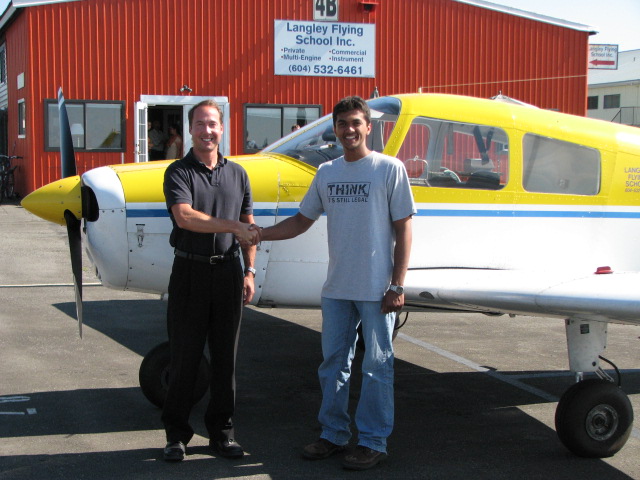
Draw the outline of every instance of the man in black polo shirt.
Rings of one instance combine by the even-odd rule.
[[[246,271],[241,271],[239,240],[246,244],[255,243],[256,231],[249,230],[253,222],[251,193],[247,172],[239,165],[224,159],[218,149],[223,132],[222,117],[219,105],[208,99],[189,110],[189,126],[193,147],[185,157],[174,162],[167,168],[164,179],[164,191],[173,226],[170,242],[176,251],[170,280],[167,318],[170,352],[169,384],[162,415],[167,441],[163,456],[166,461],[182,461],[187,445],[194,433],[189,421],[198,369],[206,340],[210,349],[212,373],[210,384],[211,398],[205,414],[205,424],[209,434],[211,447],[220,455],[232,458],[243,457],[243,448],[235,441],[232,419],[235,403],[235,359],[243,304],[250,302],[254,293],[254,270],[255,247],[241,248]]]

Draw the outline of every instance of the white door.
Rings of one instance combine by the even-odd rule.
[[[135,155],[134,162],[148,162],[148,104],[144,102],[136,102],[135,109],[135,117],[136,121],[135,132]]]

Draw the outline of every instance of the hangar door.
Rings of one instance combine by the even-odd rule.
[[[225,128],[221,146],[221,153],[228,156],[230,152],[230,119],[228,97],[204,96],[177,96],[141,95],[140,101],[135,103],[135,124],[134,128],[135,136],[135,163],[149,161],[148,146],[149,148],[148,132],[152,122],[156,120],[160,121],[161,128],[164,134],[168,136],[168,126],[175,123],[180,124],[183,141],[183,151],[187,152],[191,147],[191,138],[188,132],[188,112],[192,106],[204,100],[213,99],[220,105],[223,113],[223,123]]]

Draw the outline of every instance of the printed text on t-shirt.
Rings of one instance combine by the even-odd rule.
[[[327,184],[327,195],[330,203],[335,203],[368,202],[368,199],[370,187],[370,182],[343,182],[339,183],[331,183]]]

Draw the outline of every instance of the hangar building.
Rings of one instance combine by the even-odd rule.
[[[303,125],[328,112],[339,98],[353,94],[369,96],[422,91],[489,97],[501,94],[541,107],[579,115],[586,113],[588,36],[595,33],[591,27],[477,0],[54,0],[13,0],[0,17],[0,150],[19,157],[15,188],[22,196],[60,177],[60,163],[56,95],[61,86],[67,101],[79,173],[98,166],[149,160],[147,128],[158,119],[165,134],[172,123],[188,129],[186,111],[203,97],[217,97],[225,108],[225,154],[252,153],[288,133],[294,124]],[[189,134],[184,132],[185,147],[190,145]]]

